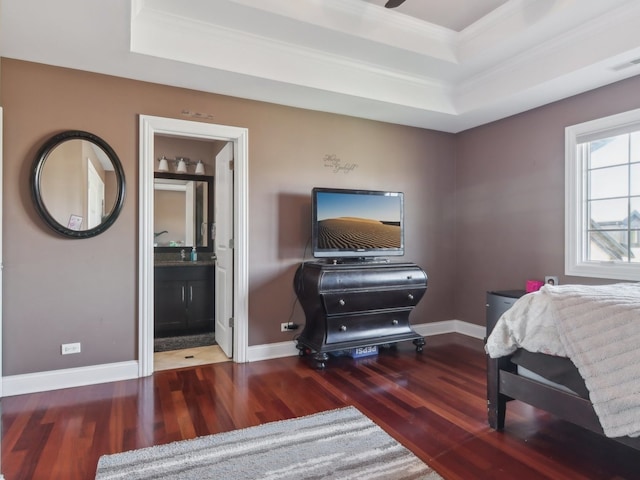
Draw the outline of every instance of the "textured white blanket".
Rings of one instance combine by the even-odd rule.
[[[538,292],[521,297],[500,319],[487,341],[486,350],[492,358],[508,355],[518,348],[570,358],[576,366],[584,379],[597,415],[605,433],[608,437],[629,436],[640,436],[640,284],[625,283],[600,286],[566,285],[552,287],[547,285]]]

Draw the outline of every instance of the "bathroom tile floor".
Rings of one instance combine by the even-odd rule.
[[[198,347],[186,349],[154,353],[154,371],[158,371],[215,363],[231,361],[223,352],[219,345],[212,345],[210,346]]]

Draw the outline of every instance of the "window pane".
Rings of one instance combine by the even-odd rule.
[[[631,141],[630,150],[630,162],[640,162],[640,132],[637,131],[630,134],[630,143]]]
[[[628,199],[603,200],[589,201],[589,217],[591,221],[597,223],[590,228],[602,229],[626,228],[625,221],[628,215]]]
[[[640,229],[636,230],[630,230],[630,247],[632,254],[631,262],[640,263]]]
[[[617,197],[624,196],[628,196],[628,183],[629,166],[625,166],[611,167],[595,170],[589,172],[589,199],[596,199]]]
[[[634,164],[630,166],[630,195],[640,195],[640,163],[638,164]]]
[[[631,227],[634,228],[640,228],[640,219],[639,221],[640,213],[640,197],[632,197],[630,200],[630,211],[632,216]]]
[[[632,229],[631,236],[631,241],[632,247],[640,247],[640,239],[638,233],[640,229],[640,197],[630,198],[630,217],[627,221],[628,227]],[[637,254],[640,255],[640,252]]]
[[[590,142],[590,147],[591,151],[589,168],[597,168],[614,165],[626,164],[629,160],[629,134],[624,134],[618,136]]]
[[[593,231],[588,234],[589,241],[587,261],[611,261],[628,262],[628,251],[626,245],[627,231]]]

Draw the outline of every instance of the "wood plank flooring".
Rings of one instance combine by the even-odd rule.
[[[355,360],[348,358],[331,359],[325,371],[311,369],[306,358],[291,357],[245,364],[224,363],[158,372],[149,378],[4,398],[2,402],[2,472],[7,480],[36,479],[93,479],[98,459],[101,455],[241,428],[351,405],[358,408],[447,479],[572,479],[640,479],[640,453],[612,442],[517,402],[509,404],[505,432],[495,432],[488,428],[486,417],[485,359],[480,341],[454,334],[428,338],[424,353],[417,354],[410,342],[382,352],[377,356]]]

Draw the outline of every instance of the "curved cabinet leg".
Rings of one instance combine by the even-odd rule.
[[[416,347],[416,352],[417,352],[421,353],[423,350],[425,343],[425,342],[424,338],[421,338],[413,340],[413,343]]]
[[[315,363],[316,368],[319,369],[324,369],[326,366],[326,362],[328,361],[329,357],[327,353],[317,353],[313,355],[313,356]]]
[[[307,350],[306,346],[300,343],[298,343],[297,342],[296,347],[298,350],[298,355],[301,357],[305,356],[308,353]]]

